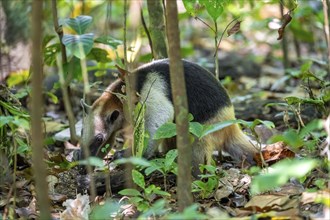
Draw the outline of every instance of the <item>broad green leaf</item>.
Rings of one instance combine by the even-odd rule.
[[[303,98],[304,99],[292,96],[288,97],[286,97],[285,100],[289,105],[299,104],[306,103],[318,105],[324,105],[324,104],[323,100],[319,99]]]
[[[105,63],[110,62],[111,60],[108,56],[108,54],[106,50],[99,48],[92,48],[91,52],[88,55],[88,59],[95,60],[98,62]]]
[[[64,21],[66,25],[73,29],[76,33],[80,35],[84,34],[86,30],[90,25],[92,22],[92,18],[91,16],[81,15],[74,18],[69,18]]]
[[[177,149],[173,149],[173,150],[168,151],[165,158],[165,165],[164,163],[165,167],[167,173],[168,172],[172,166],[178,154]]]
[[[62,41],[63,43],[66,47],[69,52],[78,58],[81,59],[85,58],[87,55],[91,50],[93,46],[93,40],[94,34],[92,33],[87,33],[89,34],[75,35],[70,35],[68,34],[64,35]]]
[[[46,94],[51,100],[54,104],[57,104],[58,102],[58,98],[55,94],[51,92],[47,92]]]
[[[155,188],[153,191],[154,193],[162,196],[170,196],[172,195],[168,193],[168,192],[160,190],[161,189]]]
[[[16,116],[12,122],[15,125],[20,128],[22,128],[28,130],[29,130],[30,126],[30,124],[28,120],[24,118],[18,117]]]
[[[299,137],[303,139],[307,134],[315,130],[318,130],[323,128],[323,125],[322,120],[314,120],[310,122],[304,127],[303,127],[299,133]]]
[[[244,126],[249,128],[253,130],[254,130],[254,128],[258,125],[262,124],[266,126],[266,127],[270,129],[275,128],[275,126],[273,122],[269,121],[262,120],[258,119],[256,119],[252,122],[241,120],[240,119],[240,123],[244,125]]]
[[[138,190],[134,189],[125,189],[123,190],[122,190],[118,192],[120,195],[129,196],[141,196],[141,194]]]
[[[142,197],[138,196],[139,197],[132,197],[130,198],[130,202],[134,203],[132,204],[140,205],[140,202],[144,202],[144,199]]]
[[[202,0],[199,2],[205,6],[208,13],[212,18],[214,21],[214,23],[223,12],[224,10],[224,2],[227,2],[223,0]]]
[[[94,156],[90,157],[84,160],[78,161],[78,164],[83,165],[91,164],[89,165],[93,166],[103,168],[104,166],[103,160],[97,157],[92,157]]]
[[[52,66],[56,64],[56,56],[61,50],[61,45],[60,43],[57,43],[50,45],[46,47],[43,49],[44,61],[46,65]]]
[[[99,37],[95,39],[95,43],[101,43],[109,46],[114,49],[116,49],[119,45],[123,45],[123,41],[116,39],[110,36],[102,36],[100,37]]]
[[[14,120],[14,117],[12,116],[0,116],[0,128],[4,126],[4,125],[8,125],[10,123]]]
[[[299,178],[303,177],[318,165],[318,161],[311,159],[301,159],[303,160],[295,159],[291,160],[287,159],[278,162],[269,168],[269,173],[261,174],[253,178],[251,185],[251,190],[252,194],[256,194],[264,192],[281,186],[288,182],[290,178],[294,177],[295,178]]]
[[[135,120],[134,127],[134,134],[133,132],[134,138],[134,143],[132,151],[133,151],[133,155],[138,157],[142,157],[144,150],[147,144],[146,145],[145,139],[146,141],[145,123],[145,119],[144,114],[145,116],[146,105],[139,102],[136,106],[134,110],[134,122]]]
[[[190,122],[189,125],[189,132],[193,134],[199,138],[202,136],[204,129],[203,125],[197,122]]]
[[[301,72],[305,72],[309,71],[313,63],[313,61],[309,60],[309,61],[304,63],[301,67],[300,70]]]
[[[220,130],[234,124],[241,122],[244,122],[241,120],[229,120],[227,121],[219,122],[205,127],[205,128],[202,135],[199,137],[201,138],[209,134]]]
[[[196,11],[195,6],[197,2],[197,0],[183,0],[183,4],[186,10],[191,16],[195,17],[196,15]]]
[[[209,216],[205,215],[206,214],[201,214],[198,210],[198,204],[194,203],[194,204],[184,209],[184,211],[180,213],[175,213],[167,215],[166,218],[167,220],[171,220],[186,219],[184,220],[193,219],[209,219]]]
[[[132,175],[134,183],[136,184],[143,189],[145,189],[145,182],[144,177],[141,173],[136,170],[132,170]]]
[[[100,205],[97,205],[93,207],[89,216],[89,219],[111,219],[110,216],[116,216],[116,215],[120,209],[121,204],[118,201],[110,199],[107,199],[104,204]]]
[[[282,1],[284,5],[284,6],[290,10],[293,10],[297,8],[298,4],[297,0],[284,0]]]
[[[129,157],[131,158],[123,158],[116,160],[115,161],[116,164],[121,164],[130,163],[136,166],[147,167],[151,166],[150,162],[143,158],[133,157]]]
[[[160,171],[161,171],[160,167],[156,165],[153,165],[145,169],[145,171],[144,171],[147,176],[148,176],[152,173],[157,170]]]
[[[296,148],[302,147],[304,144],[304,142],[302,138],[300,138],[297,132],[293,130],[289,130],[280,135],[276,135],[271,138],[270,141],[274,143],[275,142],[283,141],[285,143],[291,147]]]
[[[29,70],[21,70],[14,72],[10,73],[10,74],[7,80],[6,79],[9,88],[13,87],[13,86],[27,82],[28,78],[29,80],[29,74],[30,76]]]
[[[153,138],[154,139],[156,140],[166,138],[170,138],[176,136],[176,124],[172,123],[173,122],[168,122],[159,127],[156,132]]]

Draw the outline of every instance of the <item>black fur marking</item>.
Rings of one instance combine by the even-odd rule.
[[[194,117],[194,121],[202,123],[212,118],[223,108],[231,105],[230,99],[226,91],[223,87],[209,71],[194,63],[184,60],[183,61],[184,70],[189,110],[189,111]],[[171,91],[169,68],[169,60],[167,59],[155,61],[149,65],[137,69],[133,74],[137,74],[136,85],[136,90],[140,93],[147,75],[148,73],[157,72],[164,78],[164,82],[169,89],[167,95],[169,99],[173,102]]]

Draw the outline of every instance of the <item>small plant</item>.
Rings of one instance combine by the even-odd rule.
[[[204,173],[206,172],[206,174],[200,175],[201,179],[202,180],[195,180],[192,185],[193,190],[191,191],[195,192],[199,192],[202,199],[204,199],[210,197],[214,191],[218,186],[219,181],[220,177],[218,173],[218,171],[216,167],[211,165],[201,165],[200,168],[201,172]]]
[[[168,197],[171,195],[170,194],[166,192],[161,190],[160,187],[158,187],[153,184],[152,184],[148,186],[147,187],[145,182],[144,177],[140,172],[136,170],[132,170],[132,172],[133,182],[139,186],[142,190],[142,192],[139,191],[135,189],[125,189],[120,191],[119,194],[130,197],[130,202],[131,202],[136,206],[139,211],[147,211],[151,206],[152,208],[152,203],[154,200],[154,195],[158,195],[164,197]]]
[[[170,150],[166,155],[165,158],[153,159],[155,160],[150,161],[150,166],[145,170],[145,174],[148,175],[157,170],[158,171],[162,173],[164,177],[164,184],[165,192],[167,189],[167,176],[170,172],[171,173],[177,174],[177,163],[175,163],[175,159],[177,158],[177,151],[175,148],[174,150]]]

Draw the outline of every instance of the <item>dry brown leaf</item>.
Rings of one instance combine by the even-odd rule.
[[[261,152],[264,160],[268,165],[271,165],[280,160],[287,158],[291,158],[295,157],[295,153],[290,150],[284,142],[279,142],[272,144],[268,145],[264,148],[263,148]],[[262,160],[260,156],[260,154],[256,154],[254,158],[257,163],[258,166],[262,166]]]
[[[228,37],[232,35],[233,34],[238,33],[236,32],[240,31],[240,27],[241,21],[238,21],[227,31]]]
[[[289,201],[290,201],[290,197],[287,195],[259,195],[252,197],[252,198],[244,207],[250,210],[254,210],[255,209],[260,212],[262,211],[263,212],[273,210],[274,207],[281,207]]]
[[[284,15],[283,16],[283,22],[281,26],[278,31],[279,37],[278,36],[277,40],[281,40],[283,38],[286,26],[289,24],[292,19],[291,14],[290,16],[291,11],[290,11]]]

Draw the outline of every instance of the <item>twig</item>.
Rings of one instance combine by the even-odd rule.
[[[196,16],[194,18],[197,20],[201,21],[201,22],[209,28],[215,33],[217,32],[210,26],[210,25],[200,18]]]
[[[323,5],[324,21],[324,28],[325,36],[327,44],[328,50],[328,79],[330,79],[330,38],[329,21],[328,8],[327,1],[325,0],[323,0]]]
[[[154,57],[153,45],[152,42],[149,30],[148,30],[143,14],[143,10],[141,6],[140,13],[142,25],[144,29],[148,39],[149,43],[151,49],[152,57]]]
[[[216,50],[214,54],[214,58],[216,56],[218,48],[220,47],[220,44],[223,38],[224,34],[232,23],[238,19],[239,18],[235,18],[229,23],[228,23],[226,27],[222,33],[222,34],[219,40],[217,47],[215,48]]]

